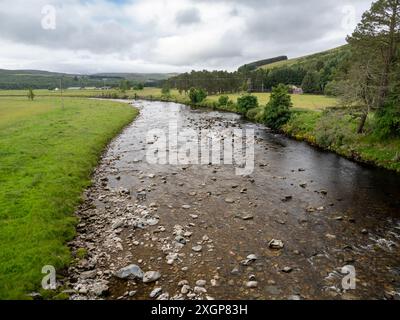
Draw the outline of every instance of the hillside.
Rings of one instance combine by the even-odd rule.
[[[260,67],[272,64],[286,61],[289,58],[286,56],[278,56],[280,57],[276,57],[262,60],[256,61],[248,64],[242,65],[244,66],[239,67],[238,71],[241,72],[246,72],[253,71]]]
[[[89,75],[69,74],[36,70],[8,70],[0,69],[0,89],[26,89],[30,87],[34,89],[49,89],[61,86],[60,85],[60,81],[62,78],[64,87],[100,87],[105,85],[108,86],[117,86],[121,80],[128,80],[134,83],[144,83],[146,84],[157,83],[175,75],[176,74],[167,74],[157,73],[153,74],[137,73],[106,73]]]
[[[321,61],[327,61],[340,55],[347,53],[349,49],[348,44],[340,47],[335,48],[321,52],[305,56],[286,60],[283,60],[271,63],[268,63],[258,67],[258,69],[270,70],[275,68],[286,67],[297,66],[301,66],[307,69],[310,65],[314,65]]]

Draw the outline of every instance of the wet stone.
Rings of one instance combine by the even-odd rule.
[[[145,283],[149,283],[154,282],[160,279],[161,278],[161,274],[157,271],[149,271],[145,273],[144,272],[143,278],[143,282]]]
[[[144,274],[140,267],[136,265],[133,264],[119,270],[115,273],[115,276],[121,279],[134,279],[136,278],[143,279]]]

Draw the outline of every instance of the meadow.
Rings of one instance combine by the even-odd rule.
[[[52,265],[58,269],[67,265],[70,260],[70,252],[65,242],[73,238],[75,230],[74,210],[79,203],[84,189],[90,184],[91,173],[105,147],[112,138],[134,119],[139,112],[130,105],[116,102],[73,98],[64,98],[64,110],[59,99],[52,97],[37,97],[33,102],[24,97],[2,97],[0,99],[0,299],[27,299],[26,293],[39,289],[43,275],[41,271],[44,265]]]
[[[158,99],[162,97],[161,89],[147,87],[142,90],[129,90],[125,92],[122,92],[118,90],[109,90],[105,91],[101,90],[66,90],[62,92],[65,97],[101,97],[102,94],[107,95],[116,95],[116,97],[123,97],[134,98],[135,94],[140,97]],[[338,102],[336,98],[329,97],[321,95],[316,95],[304,94],[302,95],[292,95],[292,100],[295,108],[314,110],[321,110],[330,107],[336,106]],[[10,96],[11,97],[16,96],[24,97],[28,94],[26,90],[0,90],[0,97]],[[60,97],[60,91],[39,90],[34,90],[35,95],[39,97]],[[265,106],[268,102],[270,98],[270,93],[253,93],[257,97],[260,105]],[[185,94],[181,94],[176,90],[171,90],[171,98],[183,102],[189,99]],[[209,102],[210,103],[218,101],[219,95],[208,96],[205,103]],[[242,94],[239,93],[235,94],[226,94],[236,104],[237,98]]]

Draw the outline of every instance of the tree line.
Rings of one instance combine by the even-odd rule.
[[[333,95],[340,97],[341,105],[347,107],[355,117],[359,117],[358,133],[363,133],[369,115],[373,114],[374,128],[383,136],[400,135],[400,0],[378,0],[373,2],[370,9],[363,14],[361,22],[357,26],[355,30],[347,39],[348,44],[340,48],[296,60],[281,67],[256,69],[243,67],[236,72],[214,71],[194,71],[177,76],[168,80],[163,85],[169,88],[176,88],[181,92],[188,92],[193,88],[203,89],[208,95],[238,92],[267,92],[279,87],[279,92],[275,94],[277,103],[288,100],[283,94],[285,85],[292,85],[301,86],[305,93]],[[251,105],[252,98],[247,97],[247,102]],[[285,106],[285,120],[287,114]]]

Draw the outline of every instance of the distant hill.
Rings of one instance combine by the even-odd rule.
[[[280,56],[278,57],[277,57],[261,60],[247,64],[243,65],[244,66],[239,67],[238,71],[241,72],[248,71],[253,71],[262,66],[263,66],[275,63],[279,63],[279,62],[288,60],[288,57],[286,56]]]
[[[301,57],[273,62],[274,63],[267,63],[263,65],[259,65],[257,69],[272,69],[282,67],[301,66],[307,69],[307,67],[320,61],[326,61],[339,55],[344,54],[348,51],[349,47],[346,45],[321,52]]]
[[[48,89],[55,88],[60,86],[60,79],[62,79],[63,87],[100,87],[105,85],[108,86],[117,86],[121,80],[128,80],[134,83],[143,83],[149,85],[154,85],[177,74],[172,74],[153,73],[149,74],[143,73],[103,73],[87,75],[61,73],[36,70],[6,70],[0,69],[0,89],[24,89],[28,88],[39,89]]]

